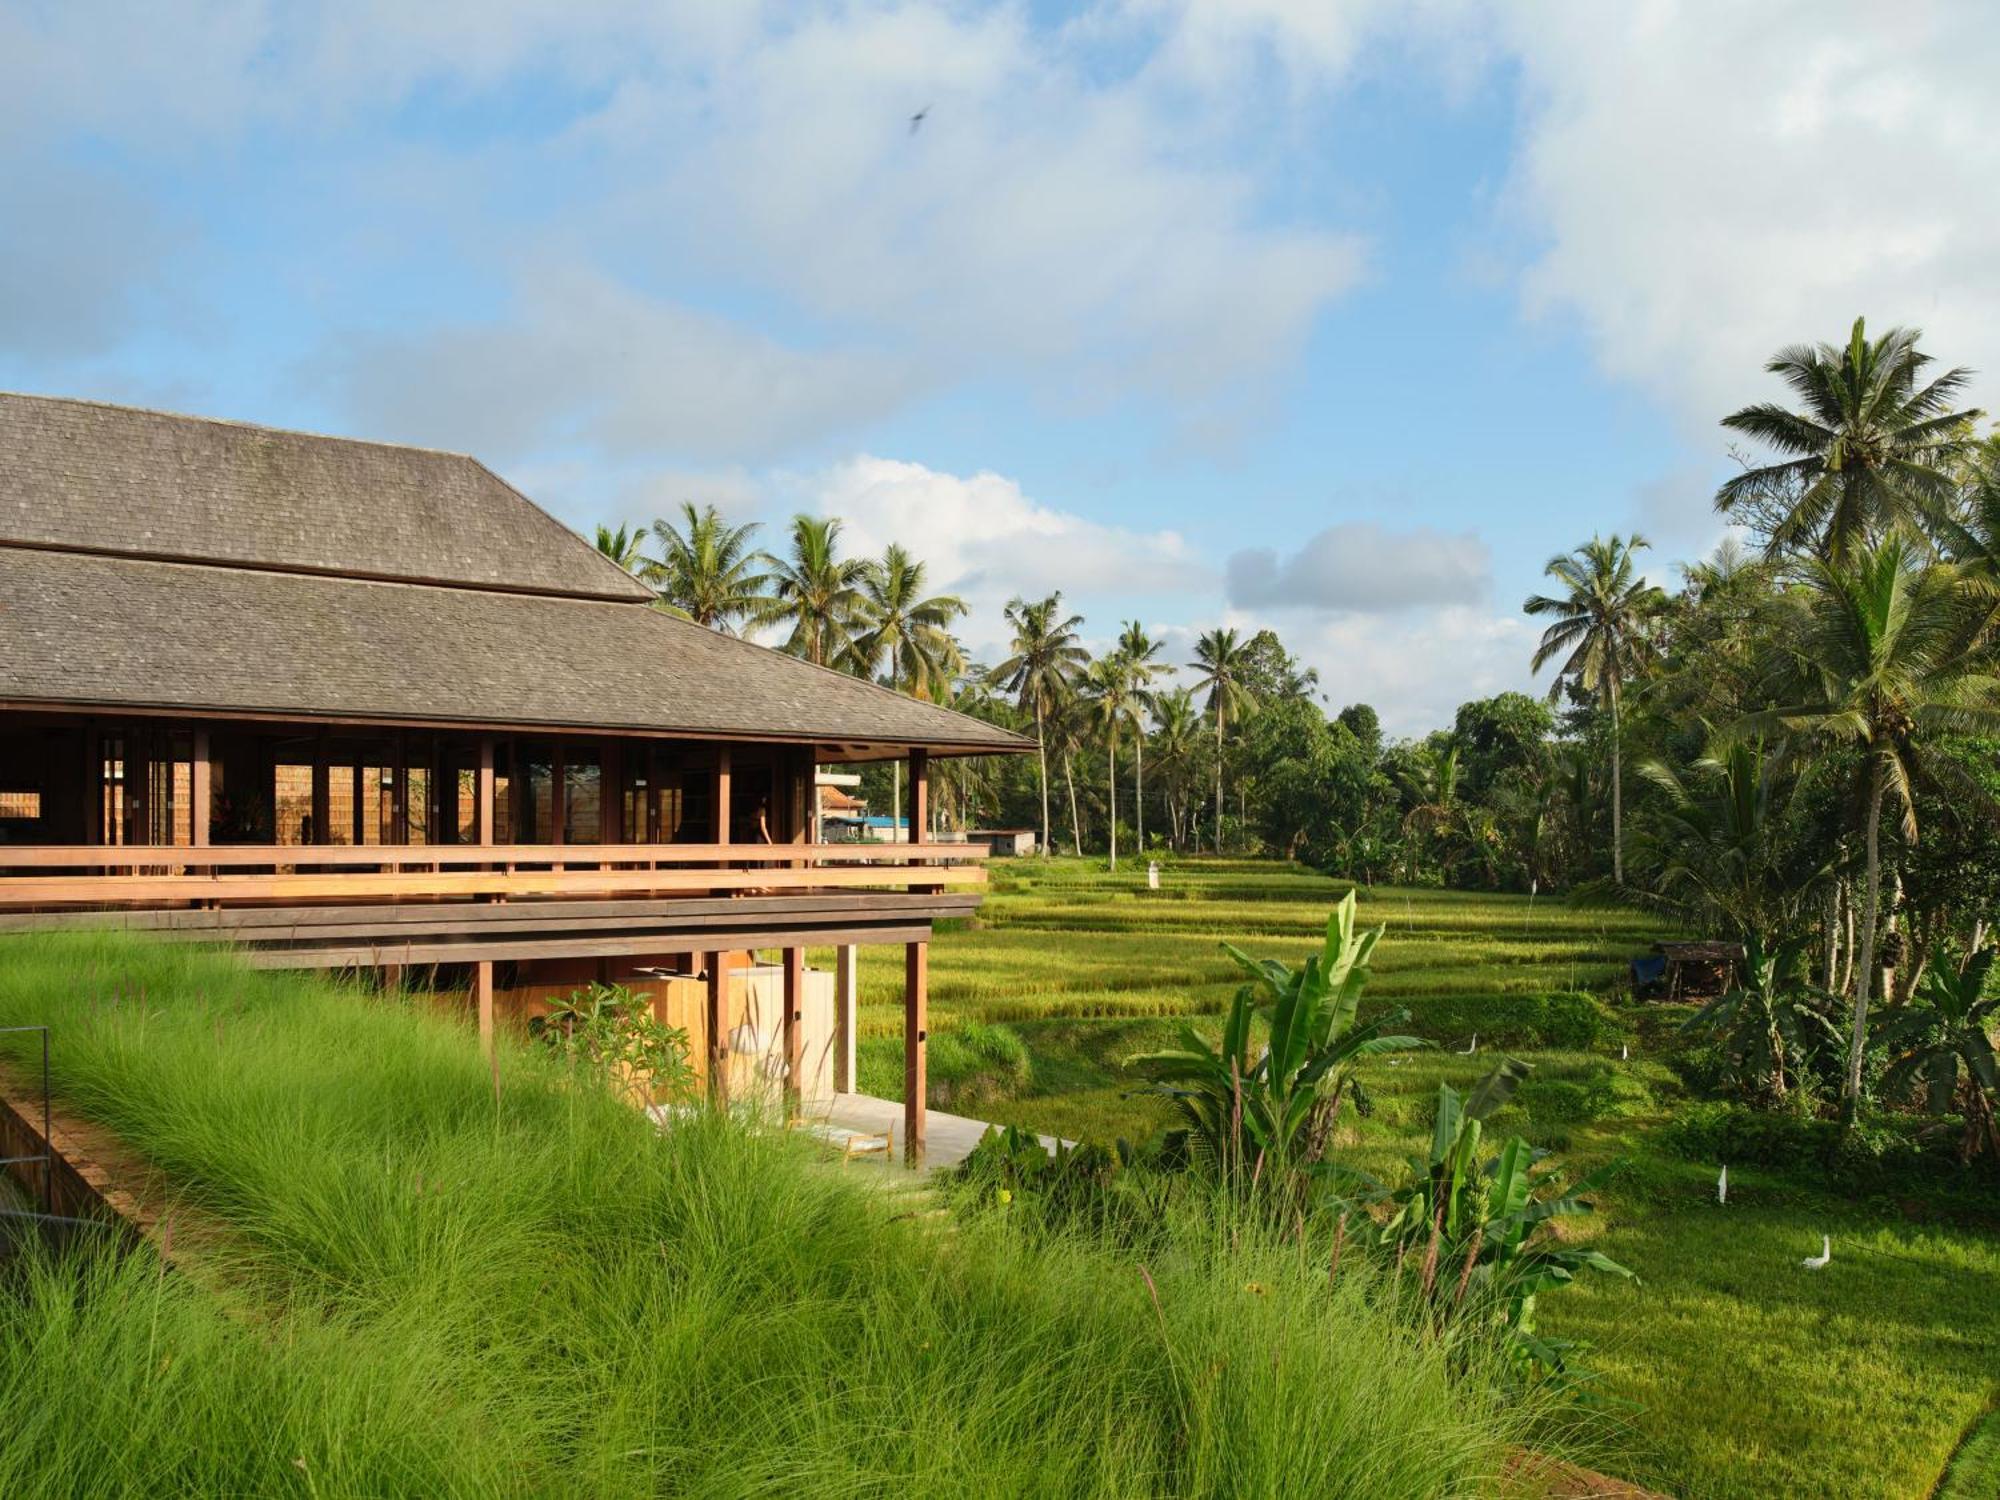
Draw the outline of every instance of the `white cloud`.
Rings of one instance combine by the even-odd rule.
[[[1244,125],[1219,108],[1188,108],[1185,70],[1105,69],[1072,27],[1040,25],[1015,6],[979,11],[948,3],[770,6],[617,0],[300,4],[210,0],[171,20],[143,5],[113,26],[81,4],[0,13],[0,127],[50,141],[109,138],[147,159],[179,164],[238,142],[328,150],[366,139],[408,101],[448,115],[503,100],[510,124],[453,146],[449,134],[427,138],[435,167],[459,159],[485,192],[452,191],[434,211],[468,282],[504,281],[523,253],[568,270],[566,279],[645,289],[701,285],[723,314],[651,304],[636,327],[687,352],[642,353],[596,297],[572,332],[546,298],[523,293],[525,333],[458,324],[338,340],[327,361],[366,364],[368,381],[352,385],[355,416],[396,414],[482,438],[563,429],[615,448],[691,435],[686,457],[756,460],[826,422],[977,376],[1028,370],[1051,402],[1110,404],[1135,393],[1167,399],[1189,419],[1182,431],[1235,434],[1269,410],[1267,381],[1296,357],[1318,316],[1360,277],[1365,251],[1356,236],[1286,215],[1283,165],[1264,152],[1240,150]],[[656,422],[600,389],[580,398],[595,414],[549,417],[544,393],[514,399],[503,389],[546,363],[602,387],[601,368],[618,368],[676,407]],[[1210,3],[1170,14],[1152,44],[1163,57],[1230,30]],[[374,184],[337,170],[322,179],[366,221]],[[761,422],[743,387],[770,382],[775,410]],[[715,388],[680,373],[715,354]],[[524,211],[518,188],[543,183]]]
[[[1991,188],[2000,175],[2000,31],[1982,6],[1825,3],[1607,5],[1574,0],[1502,13],[1507,43],[1521,61],[1528,106],[1510,193],[1514,208],[1547,243],[1526,274],[1527,306],[1579,315],[1604,369],[1645,386],[1720,447],[1712,423],[1737,406],[1782,394],[1759,368],[1778,347],[1801,340],[1842,339],[1854,316],[1925,328],[1927,348],[1949,362],[1993,367],[2000,359],[2000,199]]]
[[[69,360],[101,354],[130,333],[140,299],[160,285],[159,265],[172,239],[154,205],[121,177],[77,163],[54,169],[0,153],[0,352]]]
[[[1273,621],[1288,649],[1318,671],[1329,709],[1366,701],[1377,709],[1387,734],[1413,737],[1450,724],[1460,703],[1510,690],[1532,690],[1528,665],[1539,633],[1525,620],[1470,606],[1454,606],[1397,614],[1351,614],[1310,621]]]
[[[785,450],[892,410],[910,390],[914,375],[904,363],[878,354],[793,349],[740,325],[670,302],[649,299],[593,275],[556,272],[529,277],[505,320],[345,335],[306,364],[301,379],[331,396],[363,431],[503,458],[552,445],[583,443],[611,459],[670,454],[705,459],[773,458]]]
[[[1115,527],[1030,499],[1015,480],[988,471],[963,477],[905,461],[860,455],[817,475],[791,477],[781,488],[803,508],[843,518],[850,552],[877,554],[890,543],[900,543],[926,562],[930,588],[963,596],[971,610],[963,629],[974,655],[988,655],[1000,645],[1001,611],[1014,594],[1035,597],[1060,589],[1076,608],[1096,598],[1212,594],[1216,577],[1177,533]]]
[[[1380,613],[1479,601],[1491,591],[1491,554],[1487,544],[1472,532],[1446,533],[1426,526],[1394,531],[1373,521],[1334,524],[1307,540],[1296,553],[1282,557],[1271,548],[1244,549],[1231,555],[1226,566],[1227,599],[1240,609],[1294,609],[1325,613],[1351,612]]]

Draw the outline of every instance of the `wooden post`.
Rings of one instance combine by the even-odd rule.
[[[783,1051],[785,1072],[783,1095],[787,1121],[797,1115],[802,1101],[804,949],[794,946],[782,950],[784,1012],[782,1020]]]
[[[921,749],[912,749],[909,758],[908,820],[908,842],[912,844],[927,842],[929,791],[928,752]]]
[[[556,741],[551,750],[550,761],[551,773],[549,804],[551,829],[550,842],[562,846],[566,841],[564,828],[567,812],[566,763],[566,747],[562,741]]]
[[[926,1074],[928,943],[922,940],[906,943],[905,990],[905,1010],[904,1131],[906,1160],[913,1167],[921,1164],[926,1144]]]
[[[713,843],[728,844],[731,840],[732,757],[730,746],[717,746],[716,755]]]
[[[495,828],[495,759],[494,744],[491,738],[483,738],[480,743],[480,752],[476,788],[476,842],[482,845],[490,845],[494,842]]]
[[[366,813],[365,806],[365,768],[361,754],[357,748],[351,777],[352,787],[351,812],[351,843],[357,847],[365,844]]]
[[[705,953],[706,981],[705,1012],[708,1059],[708,1091],[714,1107],[725,1110],[728,1102],[727,973],[724,967],[725,954],[719,950]]]
[[[495,1050],[494,985],[493,963],[489,960],[480,960],[473,963],[474,977],[473,991],[477,1016],[479,1040],[482,1052],[490,1058]]]
[[[205,847],[211,843],[212,766],[209,731],[198,729],[193,732],[190,786],[190,813],[191,845]]]
[[[837,946],[835,961],[835,991],[834,1090],[840,1093],[850,1093],[856,1090],[856,1049],[858,986],[858,947],[850,943]]]
[[[322,732],[315,737],[312,789],[313,842],[320,845],[331,844],[330,813],[330,772],[326,734]]]

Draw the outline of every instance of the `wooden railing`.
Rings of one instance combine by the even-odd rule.
[[[983,845],[800,844],[439,845],[3,846],[0,856],[0,910],[70,906],[143,906],[188,903],[264,903],[750,893],[770,896],[850,887],[928,891],[984,884]]]

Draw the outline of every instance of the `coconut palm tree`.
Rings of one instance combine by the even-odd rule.
[[[1613,534],[1608,540],[1596,537],[1572,552],[1552,558],[1544,570],[1566,588],[1562,597],[1530,596],[1523,605],[1526,614],[1556,616],[1556,623],[1546,629],[1531,662],[1536,672],[1557,656],[1565,656],[1548,693],[1551,703],[1571,684],[1609,710],[1611,732],[1612,830],[1614,884],[1623,885],[1623,852],[1620,714],[1623,681],[1638,674],[1656,653],[1651,624],[1665,605],[1663,593],[1636,573],[1635,554],[1650,544],[1637,534],[1628,540]]]
[[[1126,664],[1131,681],[1135,724],[1134,747],[1135,754],[1134,789],[1135,841],[1140,854],[1145,850],[1144,811],[1144,756],[1146,740],[1145,717],[1152,711],[1154,700],[1152,684],[1167,668],[1157,659],[1163,644],[1149,637],[1139,621],[1128,621],[1119,638],[1117,651]]]
[[[1156,766],[1166,788],[1166,801],[1173,838],[1177,848],[1186,846],[1187,791],[1203,733],[1200,716],[1190,689],[1178,687],[1156,697],[1153,706],[1157,726],[1155,738]]]
[[[1012,632],[1009,657],[993,669],[992,679],[1002,690],[1015,694],[1019,710],[1034,721],[1038,748],[1041,810],[1041,851],[1045,857],[1051,849],[1048,779],[1048,726],[1089,656],[1076,638],[1081,616],[1062,614],[1062,596],[1059,591],[1035,602],[1017,596],[1005,606],[1005,619]]]
[[[633,528],[621,523],[615,530],[600,523],[595,528],[594,543],[596,550],[627,572],[642,577],[651,565],[641,552],[645,536],[644,528]]]
[[[1117,808],[1116,803],[1117,751],[1120,734],[1129,724],[1137,733],[1143,733],[1139,720],[1138,692],[1129,659],[1119,652],[1091,662],[1082,679],[1083,705],[1090,721],[1104,740],[1108,761],[1109,820],[1109,869],[1115,873],[1117,866]]]
[[[967,611],[964,602],[955,595],[925,596],[926,567],[898,544],[891,544],[863,579],[854,618],[859,629],[852,648],[853,665],[865,676],[886,674],[890,688],[925,697],[948,687],[963,665],[960,649],[948,626]],[[900,809],[902,760],[895,761],[892,781],[894,806]],[[911,840],[915,842],[920,830],[911,829]]]
[[[839,557],[839,540],[843,526],[839,518],[798,514],[791,523],[789,557],[764,556],[771,592],[755,606],[750,618],[758,627],[781,626],[789,633],[780,648],[816,665],[847,668],[854,666],[854,648],[864,596],[863,588],[874,568],[867,559]]]
[[[698,511],[690,501],[681,503],[679,525],[657,518],[651,530],[661,552],[657,559],[648,560],[641,576],[656,585],[666,606],[705,627],[729,634],[761,607],[768,582],[763,556],[753,547],[758,524],[728,525],[712,504]]]
[[[1864,907],[1859,935],[1845,1099],[1850,1119],[1859,1103],[1881,896],[1880,822],[1885,802],[1892,793],[1900,807],[1905,839],[1916,839],[1915,798],[1921,740],[1926,733],[1991,732],[2000,727],[2000,689],[1977,645],[1982,605],[1969,594],[1956,567],[1929,564],[1920,543],[1895,535],[1838,563],[1814,561],[1805,574],[1812,591],[1786,649],[1804,689],[1796,702],[1747,716],[1732,731],[1732,736],[1766,735],[1779,730],[1853,746],[1861,752],[1860,830],[1865,848]]]
[[[1245,681],[1249,650],[1235,629],[1216,627],[1198,638],[1194,661],[1188,665],[1199,674],[1194,691],[1207,693],[1206,710],[1213,718],[1216,756],[1215,779],[1215,853],[1222,853],[1223,821],[1223,746],[1227,723],[1255,707],[1255,699]]]
[[[1871,341],[1858,317],[1845,344],[1795,345],[1782,350],[1765,366],[1789,385],[1804,409],[1795,411],[1773,402],[1748,406],[1723,419],[1723,424],[1785,455],[1779,462],[1748,469],[1720,486],[1714,503],[1722,514],[1763,528],[1770,552],[1811,552],[1826,561],[1899,529],[1912,536],[1950,511],[1958,489],[1952,472],[1967,450],[1977,409],[1954,409],[1972,373],[1958,368],[1929,377],[1930,358],[1918,350],[1918,330],[1895,328]]]

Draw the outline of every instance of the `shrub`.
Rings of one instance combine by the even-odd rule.
[[[623,986],[596,983],[572,993],[568,1000],[530,1023],[530,1032],[547,1052],[567,1064],[595,1075],[614,1092],[640,1105],[685,1101],[693,1096],[695,1080],[689,1061],[689,1040],[684,1030],[666,1025],[655,1017],[649,1003]]]
[[[1892,1192],[1923,1185],[1949,1185],[1964,1179],[1943,1132],[1927,1131],[1920,1120],[1894,1116],[1865,1117],[1846,1130],[1836,1121],[1718,1101],[1688,1103],[1662,1129],[1659,1140],[1673,1154],[1704,1163],[1758,1166],[1847,1191]]]
[[[1594,996],[1574,989],[1542,992],[1427,997],[1413,1002],[1404,1029],[1442,1044],[1461,1043],[1476,1034],[1482,1044],[1518,1050],[1589,1050],[1612,1041],[1620,1029]]]

